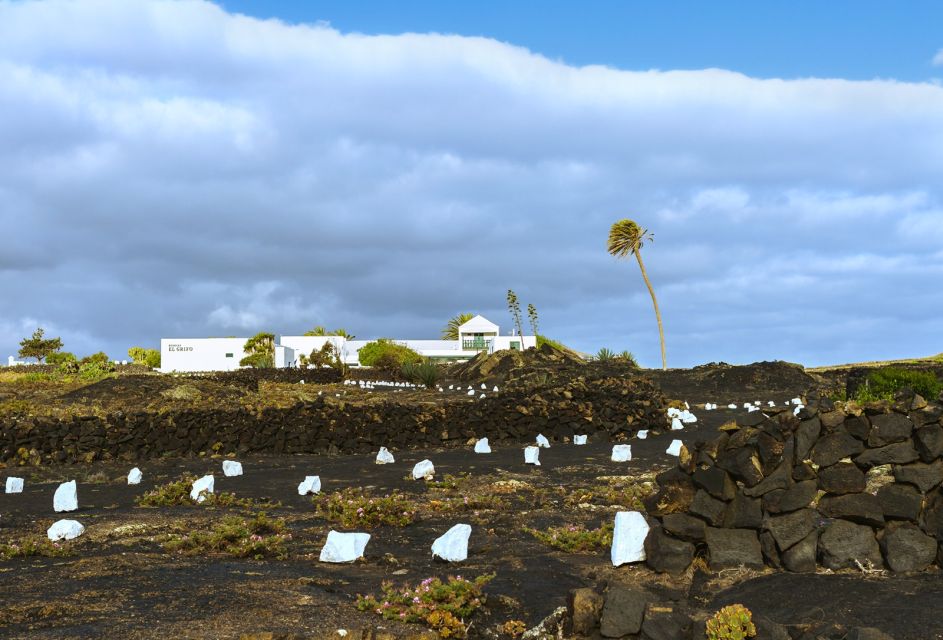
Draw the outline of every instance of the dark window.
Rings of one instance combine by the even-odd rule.
[[[233,353],[226,353],[225,356],[227,358],[231,358],[233,357]]]

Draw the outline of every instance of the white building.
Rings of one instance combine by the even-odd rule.
[[[444,361],[461,361],[470,359],[482,351],[490,353],[505,349],[525,349],[536,346],[536,336],[516,335],[500,335],[499,326],[477,315],[459,327],[459,338],[455,340],[392,340],[414,350],[424,357]],[[238,369],[240,360],[247,355],[243,348],[248,338],[226,338],[182,339],[161,339],[161,372],[173,372],[227,371]],[[346,364],[360,367],[359,350],[371,340],[348,340],[342,336],[277,336],[275,342],[274,364],[276,368],[298,367],[302,355],[308,356],[312,351],[321,349],[326,342],[332,342]]]

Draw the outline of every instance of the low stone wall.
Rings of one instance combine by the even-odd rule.
[[[163,456],[221,452],[290,454],[299,453],[368,453],[382,446],[397,448],[464,445],[469,439],[487,437],[493,441],[531,441],[539,433],[557,439],[583,433],[631,437],[637,430],[664,427],[665,401],[660,391],[645,378],[574,379],[565,384],[524,393],[501,393],[479,400],[446,400],[431,396],[429,402],[385,400],[371,403],[355,403],[331,396],[319,397],[317,401],[254,413],[242,408],[210,410],[187,410],[163,413],[116,413],[105,417],[87,416],[64,421],[37,417],[7,419],[0,427],[0,461],[15,464],[68,463],[107,459],[137,460]]]
[[[225,384],[234,385],[257,391],[260,381],[287,383],[299,383],[303,381],[308,384],[330,384],[342,382],[343,378],[339,372],[330,368],[310,369],[288,368],[269,368],[261,369],[245,368],[232,371],[220,372],[192,373],[174,374],[179,377],[195,377]]]
[[[797,413],[779,408],[744,414],[714,439],[683,450],[678,467],[657,476],[659,490],[645,505],[656,521],[645,542],[648,566],[658,571],[676,573],[684,571],[696,555],[705,555],[712,569],[770,566],[796,572],[815,572],[817,564],[828,568],[889,569],[899,572],[920,571],[943,561],[943,404],[929,403],[919,396],[909,396],[892,405],[835,404],[826,399]]]

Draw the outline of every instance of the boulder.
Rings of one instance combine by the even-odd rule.
[[[731,502],[727,504],[722,521],[722,527],[729,528],[758,529],[762,526],[763,518],[760,498],[752,498],[740,493],[738,493]]]
[[[78,510],[77,487],[77,482],[74,480],[60,484],[54,494],[54,512],[68,512]]]
[[[874,527],[882,527],[884,523],[884,515],[880,500],[875,496],[869,493],[860,493],[835,496],[831,495],[822,496],[818,504],[818,510],[822,515],[833,518],[839,518]]]
[[[943,483],[943,460],[937,460],[931,463],[916,462],[905,465],[895,465],[892,470],[896,481],[910,484],[918,488],[921,493],[926,493]]]
[[[568,609],[573,635],[582,636],[590,636],[600,624],[604,600],[603,596],[591,588],[579,588],[571,591],[568,598]]]
[[[876,568],[883,567],[883,561],[880,550],[872,529],[868,526],[856,524],[845,520],[834,520],[819,537],[819,547],[822,564],[826,567],[834,570],[845,568],[857,568],[856,561],[865,566],[869,563]]]
[[[465,524],[457,524],[452,527],[444,534],[435,540],[431,547],[432,551],[433,557],[438,557],[449,562],[460,562],[467,559],[468,551],[468,543],[472,529],[471,525]]]
[[[817,480],[817,473],[810,461],[803,461],[795,465],[793,469],[793,480],[797,482],[812,480]]]
[[[631,445],[623,444],[618,444],[613,446],[611,456],[611,461],[616,462],[626,462],[632,459]]]
[[[760,568],[764,566],[761,548],[756,531],[745,529],[724,529],[708,527],[706,531],[706,540],[710,557],[710,566],[712,570],[738,567],[742,565],[751,568]]]
[[[938,488],[929,494],[926,501],[921,524],[924,531],[933,536],[943,544],[943,489]],[[941,546],[941,554],[943,554],[943,546]]]
[[[24,486],[24,479],[22,478],[10,476],[6,478],[5,485],[5,493],[9,494],[22,493]]]
[[[890,483],[879,488],[876,496],[881,505],[882,510],[886,519],[892,519],[907,520],[917,522],[922,508],[923,497],[915,487],[905,484]]]
[[[943,456],[943,426],[937,424],[923,427],[915,431],[913,439],[915,446],[920,458],[924,462],[931,462],[939,457]]]
[[[491,453],[492,451],[490,447],[488,438],[482,438],[477,440],[474,446],[474,452],[477,454],[482,454]],[[577,437],[579,436],[575,436],[574,439]]]
[[[211,494],[214,493],[214,476],[211,474],[200,478],[194,481],[191,486],[191,490],[190,494],[191,500],[201,503],[205,501],[207,493]]]
[[[772,535],[779,549],[785,551],[816,530],[816,515],[812,509],[803,509],[783,515],[768,517],[766,524],[766,528]]]
[[[723,500],[731,500],[736,493],[737,488],[735,483],[727,472],[720,468],[715,466],[705,468],[697,468],[691,476],[694,484],[708,492],[711,496]]]
[[[330,563],[346,563],[353,562],[364,555],[365,548],[370,539],[370,534],[364,533],[343,533],[331,530],[320,553],[319,561]]]
[[[56,522],[47,529],[47,536],[50,541],[69,540],[79,537],[84,533],[85,528],[82,524],[75,520],[62,519]]]
[[[695,548],[691,543],[676,539],[664,533],[662,527],[654,526],[650,530],[645,542],[646,565],[655,571],[664,573],[679,574],[685,571],[693,560]]]
[[[530,464],[540,466],[539,457],[539,447],[535,446],[529,446],[524,449],[524,454],[525,464]]]
[[[751,497],[761,496],[770,491],[789,488],[793,484],[792,477],[792,466],[791,455],[789,459],[785,460],[777,466],[773,472],[753,487],[748,487],[743,490],[744,494]]]
[[[433,464],[430,460],[426,459],[415,464],[411,475],[414,480],[422,479],[429,480],[435,475],[435,469]]]
[[[725,451],[717,456],[717,466],[731,473],[735,479],[742,481],[748,488],[757,485],[763,478],[760,461],[751,447],[739,447],[734,449]]]
[[[913,431],[914,425],[907,417],[897,413],[871,416],[870,421],[872,427],[867,441],[869,447],[879,447],[909,440]]]
[[[870,434],[871,426],[866,417],[864,416],[849,416],[844,423],[844,430],[854,437],[862,441],[867,441]]]
[[[812,449],[811,460],[820,467],[827,467],[835,464],[844,458],[861,453],[864,449],[863,443],[845,432],[836,432],[825,436],[819,439]]]
[[[651,604],[646,608],[641,630],[641,639],[646,640],[676,640],[687,637],[691,624],[690,616],[675,603],[660,604]]]
[[[658,491],[645,497],[643,500],[647,513],[654,516],[662,516],[669,513],[676,513],[688,511],[696,493],[696,489],[690,476],[677,467],[675,467],[656,475],[656,482],[659,487]]]
[[[795,484],[785,491],[773,492],[768,493],[763,496],[763,509],[771,513],[786,513],[808,507],[818,493],[817,482],[813,480],[807,480]]]
[[[838,494],[859,493],[864,491],[866,487],[866,481],[864,473],[854,464],[850,462],[839,462],[834,465],[818,470],[818,488],[830,494]]]
[[[649,525],[642,514],[638,511],[616,512],[611,550],[611,559],[613,566],[619,566],[623,564],[637,562],[645,560],[645,541],[650,529]]]
[[[304,480],[299,484],[297,489],[299,495],[318,494],[321,490],[321,482],[319,476],[306,476]]]
[[[600,623],[600,633],[603,637],[616,638],[632,634],[637,634],[641,629],[645,612],[650,597],[645,592],[627,585],[617,583],[611,585],[605,597]]]
[[[224,460],[222,463],[222,469],[225,477],[234,477],[243,475],[243,469],[240,462],[231,460]]]
[[[782,553],[781,557],[783,566],[789,571],[799,573],[812,573],[816,571],[816,566],[818,535],[818,531],[814,531]]]
[[[907,522],[903,523],[892,523],[885,528],[881,543],[888,567],[895,572],[906,572],[921,571],[927,568],[934,561],[937,551],[937,541],[924,533],[914,524]]]
[[[662,520],[662,525],[667,532],[681,539],[696,542],[701,542],[705,541],[706,526],[704,521],[696,517],[683,513],[674,513],[663,516]]]
[[[711,525],[718,526],[722,525],[727,507],[726,503],[713,497],[704,490],[698,490],[690,507],[689,512],[694,515],[701,517]]]
[[[887,464],[906,464],[914,461],[918,459],[919,455],[914,448],[911,440],[904,441],[872,449],[868,449],[854,459],[856,463],[861,466],[875,466]]]
[[[395,462],[394,456],[390,453],[386,447],[381,447],[376,457],[376,464],[391,464]]]
[[[140,483],[143,478],[143,474],[138,467],[134,467],[128,474],[127,479],[127,485],[136,485]]]
[[[808,459],[809,454],[819,437],[821,430],[821,424],[818,418],[802,421],[797,428],[795,434],[795,459],[798,462]]]
[[[780,555],[774,538],[769,531],[761,531],[759,537],[762,553],[765,560],[768,565],[778,569],[782,567]]]

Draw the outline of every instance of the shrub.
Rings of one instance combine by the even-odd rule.
[[[601,348],[595,355],[595,359],[600,362],[608,362],[614,359],[617,356],[614,352],[607,348]]]
[[[524,527],[524,531],[532,535],[541,542],[553,548],[572,553],[588,553],[611,547],[613,534],[613,525],[605,524],[597,529],[588,530],[581,525],[567,525],[559,527],[551,527],[544,531]]]
[[[113,366],[109,357],[105,352],[98,352],[82,358],[79,362],[80,367],[87,365],[95,365],[104,368],[108,367],[109,365]]]
[[[47,538],[36,536],[37,537],[23,538],[14,542],[4,543],[0,543],[0,559],[7,560],[12,558],[41,556],[48,557],[58,557],[65,556],[70,554],[68,547],[58,542],[51,542]]]
[[[937,398],[943,388],[943,383],[931,372],[905,369],[893,367],[885,367],[871,372],[863,385],[859,387],[856,393],[856,399],[860,401],[885,400],[892,400],[896,393],[907,387],[925,398],[932,399]]]
[[[73,353],[61,351],[63,352],[55,352],[46,357],[46,364],[56,366],[60,366],[66,363],[77,363],[77,358]]]
[[[288,556],[287,543],[292,538],[283,519],[269,519],[263,511],[249,519],[233,516],[227,517],[209,531],[200,531],[187,535],[173,537],[163,545],[166,550],[187,555],[206,554],[222,554],[237,557],[251,557],[257,559],[268,557],[283,559]]]
[[[143,365],[152,368],[159,368],[161,360],[160,351],[155,349],[148,349],[140,347],[131,347],[128,351],[128,355],[135,364]]]
[[[707,621],[706,630],[706,639],[711,640],[741,640],[756,636],[756,629],[752,621],[752,614],[747,608],[740,604],[733,604],[719,610]]]
[[[390,583],[383,583],[381,597],[358,596],[357,607],[360,611],[374,611],[385,619],[413,623],[424,623],[444,638],[465,638],[467,626],[464,621],[487,601],[482,588],[495,577],[493,573],[469,581],[461,576],[450,577],[444,582],[438,578],[427,578],[414,588],[407,585],[399,588]]]
[[[407,362],[401,366],[401,373],[404,379],[410,382],[423,385],[428,388],[435,388],[440,378],[441,373],[439,369],[432,361],[428,359],[418,363],[412,362]]]
[[[97,352],[97,353],[87,356],[78,361],[78,365],[77,372],[80,378],[87,380],[96,380],[102,378],[115,371],[115,366],[104,352]],[[69,368],[68,365],[63,365],[64,368]]]
[[[255,353],[241,359],[239,364],[244,367],[259,368],[274,368],[274,357],[272,354],[264,353]]]
[[[181,506],[196,506],[235,507],[250,509],[263,507],[270,508],[281,506],[279,502],[257,501],[250,498],[240,498],[231,492],[206,493],[204,502],[197,502],[191,499],[190,494],[192,484],[196,477],[186,473],[181,479],[160,485],[134,499],[137,505],[143,507]]]
[[[415,363],[422,362],[422,356],[415,351],[405,346],[384,338],[365,344],[359,351],[359,360],[361,365],[379,368],[393,372],[400,372],[402,365],[410,362]]]
[[[616,355],[615,359],[627,362],[632,366],[638,368],[638,363],[633,353],[627,350],[623,350],[623,351]]]
[[[314,496],[313,501],[318,515],[330,521],[337,523],[346,528],[369,529],[384,525],[402,527],[406,526],[415,521],[417,513],[416,504],[406,496],[396,491],[390,494],[375,498],[361,488],[348,488],[333,493]]]

